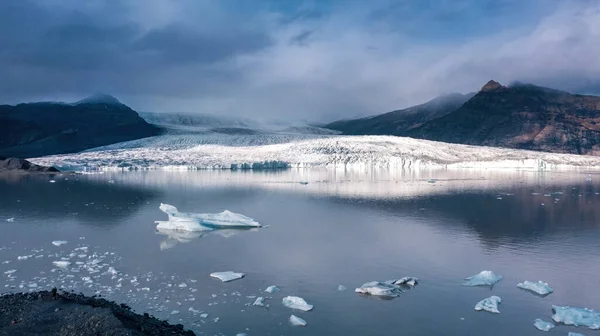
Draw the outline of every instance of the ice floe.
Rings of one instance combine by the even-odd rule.
[[[15,269],[10,269],[12,270],[8,270],[3,273],[6,275],[10,275],[18,271]]]
[[[400,286],[393,283],[393,281],[380,282],[378,281],[372,281],[364,284],[360,287],[355,289],[356,294],[357,293],[377,296],[388,297],[392,298],[397,296],[404,292]]]
[[[491,297],[484,299],[477,303],[474,309],[477,311],[485,311],[493,313],[501,313],[498,309],[498,304],[501,303],[501,298],[497,296],[491,296]]]
[[[62,260],[60,261],[54,261],[53,264],[54,265],[57,267],[66,269],[67,267],[71,265],[71,262]]]
[[[544,321],[538,318],[534,322],[534,327],[541,331],[548,331],[555,327],[555,326],[553,323]]]
[[[345,291],[347,288],[345,286],[341,285],[338,286],[338,291]]]
[[[287,296],[282,299],[282,304],[286,307],[303,311],[309,311],[313,309],[313,305],[308,304],[303,298],[295,296]]]
[[[280,291],[280,290],[277,286],[273,285],[270,285],[272,286],[268,286],[265,290],[265,292],[273,294],[271,293],[274,293]]]
[[[222,281],[223,282],[227,282],[243,278],[246,275],[243,273],[239,273],[231,271],[227,271],[223,272],[214,272],[209,275]]]
[[[52,244],[56,246],[60,246],[68,243],[66,242],[68,241],[60,240],[54,240],[56,241],[52,241]]]
[[[484,271],[470,277],[465,278],[466,282],[463,283],[464,286],[492,286],[504,278],[502,276],[498,275],[491,271],[484,270]]]
[[[578,333],[570,332],[569,331],[568,336],[585,336],[585,335]]]
[[[548,284],[541,281],[535,282],[529,281],[525,281],[522,283],[518,283],[517,286],[518,287],[522,289],[530,291],[543,296],[547,295],[553,292],[553,290]]]
[[[393,284],[398,285],[403,285],[414,286],[418,284],[419,279],[415,277],[404,277],[400,279],[394,281]]]
[[[253,304],[255,306],[259,306],[264,307],[265,305],[265,298],[263,297],[257,297]]]
[[[161,203],[159,208],[168,215],[168,221],[156,221],[157,229],[184,231],[204,231],[218,229],[237,229],[261,227],[261,225],[252,218],[226,210],[220,213],[183,213],[178,211],[177,208],[171,205]]]
[[[14,222],[15,220],[15,218],[9,218],[5,220],[8,222]]]
[[[307,322],[303,319],[294,315],[291,315],[289,319],[290,323],[294,326],[301,326],[303,327],[307,325]]]
[[[552,308],[554,315],[551,316],[553,320],[558,323],[562,323],[568,325],[581,326],[585,326],[591,329],[595,330],[600,329],[600,312],[596,311],[592,309],[582,308],[576,308],[565,306],[561,306],[553,305]]]

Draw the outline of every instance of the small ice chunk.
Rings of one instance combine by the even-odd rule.
[[[168,215],[168,221],[156,221],[157,229],[191,231],[202,231],[227,228],[226,229],[244,228],[261,227],[260,223],[249,217],[226,210],[220,213],[183,213],[178,211],[177,208],[171,205],[161,203],[159,208]]]
[[[555,327],[555,326],[553,323],[544,321],[538,318],[534,321],[534,327],[541,331],[548,331]]]
[[[553,305],[552,307],[554,314],[552,317],[553,320],[558,323],[563,323],[567,325],[582,326],[586,326],[591,329],[595,330],[600,329],[600,312],[591,309],[583,308],[574,308],[566,306],[559,306]]]
[[[263,297],[260,297],[256,298],[256,299],[253,304],[255,306],[259,306],[264,307],[265,305],[264,300],[265,302],[265,298]]]
[[[547,295],[553,292],[553,290],[548,284],[541,281],[535,282],[529,281],[525,281],[522,283],[518,283],[517,286],[518,287],[522,289],[531,291],[540,295]]]
[[[60,246],[68,243],[66,242],[68,241],[58,240],[54,240],[56,241],[52,241],[52,244],[56,246]]]
[[[180,313],[181,312],[177,310],[173,310],[170,314],[172,315],[176,315]]]
[[[239,333],[237,334],[235,335],[237,336],[249,336],[245,333]]]
[[[57,181],[53,180],[50,180],[49,183],[54,183]]]
[[[246,275],[243,273],[238,273],[231,271],[227,271],[223,272],[214,272],[209,275],[222,281],[223,282],[227,282],[243,278]]]
[[[117,275],[119,273],[115,268],[111,266],[111,267],[108,268],[107,273],[111,274],[112,275]]]
[[[376,296],[389,297],[393,298],[398,296],[404,292],[400,286],[393,283],[396,280],[391,280],[383,282],[376,281],[368,282],[364,284],[360,287],[355,289],[356,293],[372,295]]]
[[[8,222],[14,222],[15,220],[15,218],[9,218],[5,220]]]
[[[12,270],[5,271],[4,274],[9,275],[14,273],[18,271],[15,269],[10,269]]]
[[[200,317],[204,319],[208,317],[209,315],[207,313],[203,313],[199,315]]]
[[[271,293],[274,293],[280,291],[280,290],[277,286],[273,285],[270,285],[272,286],[268,286],[265,290],[265,292],[273,294]]]
[[[186,288],[187,286],[187,284],[186,283],[182,283],[177,286],[181,288]]]
[[[500,313],[498,309],[498,304],[501,303],[501,298],[497,296],[491,296],[491,297],[484,299],[476,304],[475,309],[476,311],[480,311],[482,310],[487,311],[493,313]]]
[[[29,286],[27,287],[32,288],[36,288],[38,287],[37,283],[31,283],[27,285]]]
[[[570,332],[569,331],[568,336],[585,336],[585,335],[578,333]]]
[[[71,265],[71,262],[62,260],[60,261],[54,261],[53,264],[54,265],[57,267],[62,268],[66,268]]]
[[[307,325],[307,322],[303,319],[294,315],[291,315],[289,319],[290,323],[294,326],[301,326],[303,327]]]
[[[313,309],[313,305],[308,304],[303,298],[295,296],[287,296],[282,299],[282,301],[283,305],[289,308],[296,309],[303,311],[309,311]]]
[[[419,279],[415,277],[404,277],[402,278],[397,280],[393,282],[393,284],[398,285],[403,285],[414,286],[417,284],[418,284]]]
[[[31,257],[27,255],[25,256],[18,256],[17,259],[20,260],[26,260],[30,258]]]
[[[494,274],[494,272],[485,270],[470,277],[465,278],[466,282],[463,283],[464,286],[492,286],[504,278],[499,275]]]
[[[347,288],[345,286],[341,285],[338,286],[338,291],[345,291]]]

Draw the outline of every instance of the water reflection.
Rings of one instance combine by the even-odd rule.
[[[249,231],[256,232],[258,228],[250,228],[246,229],[242,228],[236,229],[216,229],[201,231],[187,231],[173,230],[161,228],[156,229],[157,234],[163,235],[167,237],[166,239],[160,242],[159,246],[161,250],[171,249],[179,243],[187,243],[200,238],[210,236],[219,236],[224,238],[228,238],[241,233]]]

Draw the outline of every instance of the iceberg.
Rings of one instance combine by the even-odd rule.
[[[596,311],[592,309],[582,308],[576,308],[565,306],[559,306],[553,305],[552,308],[554,315],[551,316],[553,320],[558,323],[562,323],[566,325],[585,326],[591,329],[596,330],[600,329],[600,312]]]
[[[463,283],[464,286],[492,286],[504,278],[499,275],[494,274],[494,272],[485,270],[470,277],[465,278],[466,282]]]
[[[414,286],[418,284],[419,279],[415,277],[404,277],[402,278],[397,280],[393,282],[396,285],[401,285]]]
[[[205,231],[219,229],[227,229],[252,228],[261,227],[261,225],[253,219],[249,217],[226,210],[220,213],[207,214],[195,213],[180,213],[177,208],[171,205],[161,203],[159,208],[168,215],[168,221],[156,221],[157,229],[161,230],[194,231]]]
[[[238,273],[231,271],[227,271],[223,272],[214,272],[209,275],[222,281],[223,282],[227,282],[243,278],[246,275],[243,273]]]
[[[255,306],[259,306],[264,307],[265,305],[264,300],[265,302],[265,298],[263,297],[260,297],[256,298],[256,299],[253,304]]]
[[[66,268],[71,265],[71,262],[67,261],[54,261],[53,264],[54,265],[60,268]]]
[[[485,311],[493,313],[500,313],[498,309],[498,304],[501,303],[501,298],[497,296],[491,296],[491,297],[484,299],[477,303],[474,309],[477,311]]]
[[[518,287],[522,289],[530,291],[543,296],[548,295],[553,292],[553,290],[548,284],[541,281],[535,282],[529,281],[525,281],[522,283],[518,283],[517,286]]]
[[[272,293],[280,291],[280,290],[277,286],[273,285],[269,286],[265,289],[265,292],[269,293],[273,294]]]
[[[68,241],[59,240],[55,240],[57,241],[52,241],[52,244],[56,246],[60,246],[68,243],[66,242]]]
[[[289,319],[290,323],[294,326],[301,326],[303,327],[307,325],[307,322],[303,319],[294,315],[291,315]]]
[[[355,289],[355,293],[377,296],[393,298],[399,295],[405,291],[398,285],[394,284],[394,281],[390,280],[390,281],[381,282],[377,281],[368,282],[364,284],[360,287]]]
[[[289,308],[293,309],[297,309],[303,311],[309,311],[313,309],[313,305],[308,304],[303,298],[295,296],[287,296],[282,299],[282,301],[283,305]]]
[[[11,223],[15,221],[15,218],[10,218],[6,219],[7,222],[11,222]]]
[[[535,329],[536,328],[541,331],[548,331],[555,327],[555,326],[553,323],[544,321],[538,318],[534,322]]]

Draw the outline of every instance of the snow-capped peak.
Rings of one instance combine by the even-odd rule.
[[[118,99],[110,95],[106,94],[94,94],[75,103],[74,105],[85,104],[100,104],[119,105],[123,105]]]

